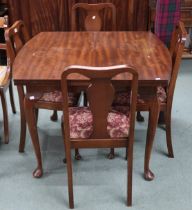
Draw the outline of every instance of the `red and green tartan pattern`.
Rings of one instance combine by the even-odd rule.
[[[157,0],[156,9],[155,31],[155,34],[168,46],[169,46],[172,33],[174,29],[180,18],[180,12],[181,0]]]

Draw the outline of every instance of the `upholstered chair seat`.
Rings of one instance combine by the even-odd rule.
[[[113,102],[114,105],[119,106],[129,106],[130,102],[130,96],[128,92],[120,92],[118,93],[117,93]],[[167,95],[165,90],[162,86],[158,86],[160,87],[157,87],[157,96],[159,100],[161,103],[165,103],[167,99]],[[137,103],[145,103],[145,100],[147,100],[147,97],[143,95],[138,94],[137,97]]]
[[[63,99],[62,96],[62,92],[57,90],[50,92],[46,92],[41,96],[42,97],[38,100],[51,103],[62,103]],[[69,106],[73,106],[77,104],[78,98],[77,94],[70,92],[68,95]]]
[[[9,68],[6,66],[0,66],[0,86],[7,84],[9,80],[9,76],[10,72]]]
[[[85,107],[72,107],[70,108],[69,109],[69,113],[70,133],[70,137],[73,138],[89,138],[91,135],[93,131],[93,117],[91,112],[89,108]],[[108,133],[111,138],[119,138],[128,137],[129,129],[129,111],[125,114],[121,112],[114,110],[113,110],[108,114],[107,123],[107,129]]]

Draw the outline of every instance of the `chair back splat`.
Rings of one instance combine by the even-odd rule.
[[[72,27],[72,31],[80,30],[81,31],[100,31],[107,28],[108,29],[107,24],[108,26],[110,21],[111,25],[111,30],[115,31],[116,29],[116,9],[113,3],[100,3],[96,4],[80,3],[76,3],[72,8],[72,21],[71,23]],[[77,24],[78,22],[80,26],[79,30]],[[77,13],[79,17],[77,22]]]

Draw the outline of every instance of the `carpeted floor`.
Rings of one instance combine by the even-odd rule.
[[[136,128],[136,135],[134,151],[133,194],[133,206],[129,209],[136,210],[192,210],[192,123],[191,118],[192,101],[191,97],[192,89],[192,60],[184,60],[182,63],[175,92],[172,119],[172,133],[175,158],[170,160],[166,155],[165,131],[159,127],[157,131],[151,161],[151,167],[156,176],[154,181],[148,182],[143,179],[143,165],[147,123],[147,114],[144,114],[145,118],[145,123],[137,123]],[[11,136],[9,145],[3,144],[2,139],[2,110],[0,116],[1,139],[0,144],[0,210],[61,210],[68,209],[68,197],[66,167],[63,163],[64,151],[60,128],[60,121],[54,123],[49,120],[51,112],[45,111],[40,111],[39,121],[38,125],[43,157],[44,175],[41,179],[33,179],[32,172],[36,165],[36,162],[29,134],[27,134],[27,139],[25,153],[21,154],[18,151],[20,123],[19,116],[18,99],[17,102],[17,114],[14,116],[9,108],[9,117]],[[80,150],[83,160],[79,161],[73,161],[74,179],[74,192],[75,208],[79,210],[123,210],[127,209],[126,202],[126,162],[124,159],[124,149],[116,149],[116,158],[112,160],[105,159],[109,149],[97,149],[95,150]],[[15,90],[15,100],[18,94]]]

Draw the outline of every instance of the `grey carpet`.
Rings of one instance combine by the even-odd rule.
[[[192,101],[191,97],[192,89],[192,60],[184,60],[182,63],[175,92],[172,119],[172,133],[175,158],[170,160],[166,155],[165,131],[158,127],[151,160],[151,167],[156,176],[154,181],[148,182],[143,179],[143,164],[148,114],[144,114],[145,118],[145,123],[137,123],[136,128],[136,136],[134,150],[133,194],[133,206],[129,209],[136,210],[192,210],[192,155],[192,125],[191,118]],[[3,132],[2,127],[2,111],[0,114],[0,129],[1,133],[0,150],[0,210],[59,210],[68,209],[68,197],[66,167],[63,163],[64,151],[60,128],[60,122],[53,123],[49,119],[51,112],[45,111],[40,111],[39,121],[38,125],[43,157],[44,176],[40,179],[33,179],[32,172],[36,165],[36,162],[29,134],[27,134],[26,148],[23,154],[18,153],[19,135],[20,123],[19,116],[18,99],[17,102],[17,115],[12,115],[10,108],[9,99],[7,96],[9,108],[9,120],[11,134],[10,141],[8,145],[3,144],[2,137]],[[109,149],[98,149],[94,150],[81,150],[82,161],[73,161],[74,179],[74,194],[75,208],[81,210],[123,210],[127,209],[126,202],[126,163],[123,149],[116,149],[116,158],[112,160],[105,159]],[[15,99],[17,99],[17,93],[15,88]]]

